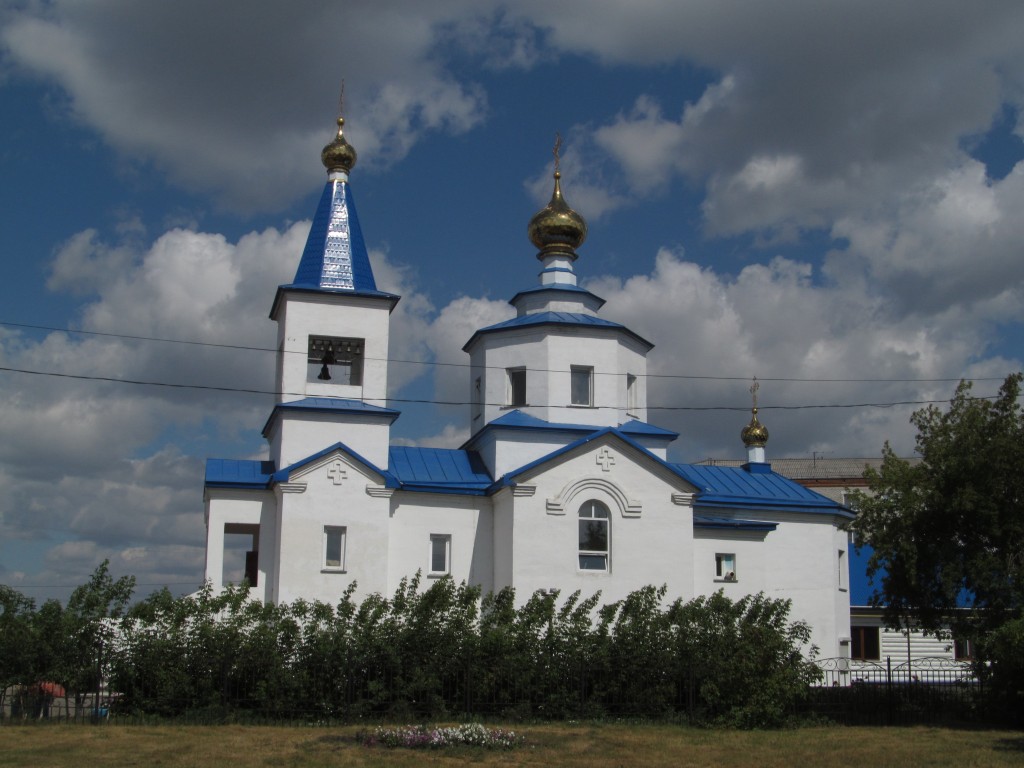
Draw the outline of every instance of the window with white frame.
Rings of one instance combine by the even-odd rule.
[[[451,535],[431,534],[430,539],[430,575],[438,575],[450,573],[451,563]]]
[[[515,407],[526,406],[526,371],[525,367],[507,368],[507,395],[506,402],[508,406]]]
[[[632,374],[626,374],[626,409],[628,414],[635,415],[638,410],[637,400],[638,380],[636,376]]]
[[[593,367],[579,366],[574,366],[570,367],[571,381],[571,404],[578,406],[593,406]]]
[[[715,558],[715,575],[717,580],[732,581],[737,581],[736,568],[736,558],[734,553],[716,553]]]
[[[338,526],[325,526],[323,540],[323,569],[328,570],[345,571],[346,534],[346,528]]]
[[[597,500],[591,500],[584,503],[579,511],[578,530],[578,553],[579,569],[584,570],[607,571],[609,562],[610,526],[610,514],[607,506]]]

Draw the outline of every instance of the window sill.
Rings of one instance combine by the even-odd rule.
[[[848,588],[846,587],[840,587],[839,586],[838,591],[843,592],[848,592]]]
[[[529,403],[522,403],[524,404],[516,405],[508,404],[499,407],[499,410],[505,411],[506,410],[514,410],[514,409],[530,407]]]
[[[572,409],[594,409],[597,407],[592,404],[569,404],[564,407]]]
[[[426,574],[427,578],[439,578],[450,575],[450,571],[444,571],[442,572],[430,572]]]
[[[738,583],[738,579],[735,578],[731,579],[716,578],[712,581],[715,583],[721,583],[734,584]]]
[[[321,573],[342,574],[346,574],[347,570],[343,568],[337,568],[325,567],[320,570]]]

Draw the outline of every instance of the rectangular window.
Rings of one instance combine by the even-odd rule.
[[[337,384],[358,386],[362,384],[364,349],[364,339],[320,336],[308,336],[307,381],[313,382],[318,381]]]
[[[472,395],[473,419],[474,421],[480,418],[482,414],[483,395],[482,390],[482,377],[478,376],[474,380]]]
[[[258,551],[251,550],[246,552],[245,557],[245,578],[248,582],[250,587],[258,587]]]
[[[509,368],[507,371],[508,381],[507,404],[513,407],[525,406],[527,402],[526,399],[526,368]]]
[[[446,574],[450,572],[450,557],[451,539],[450,535],[444,535],[432,534],[430,537],[430,574]]]
[[[571,404],[579,406],[591,406],[593,403],[593,368],[582,366],[571,366]]]
[[[967,639],[954,639],[954,658],[957,660],[974,660],[973,644],[971,640]]]
[[[638,381],[636,376],[631,374],[626,374],[626,409],[628,414],[635,415],[638,410],[637,397]]]
[[[346,527],[330,526],[324,526],[324,569],[335,570],[345,570],[346,531]]]
[[[851,630],[851,658],[857,660],[880,660],[880,632],[878,627],[853,626]]]
[[[846,559],[846,554],[845,550],[838,550],[837,559],[837,566],[838,570],[837,575],[837,583],[840,590],[847,590],[847,573],[848,571]]]
[[[735,555],[731,553],[719,553],[715,555],[716,579],[728,581],[737,581],[736,570]]]

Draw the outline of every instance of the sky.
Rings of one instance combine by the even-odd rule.
[[[114,575],[135,575],[142,596],[166,584],[177,594],[196,589],[204,573],[203,471],[206,457],[257,458],[267,454],[260,430],[272,406],[274,326],[268,315],[276,286],[292,280],[325,177],[318,152],[333,136],[342,81],[346,135],[359,154],[350,180],[379,287],[403,296],[392,317],[390,405],[402,411],[392,437],[405,444],[456,448],[467,436],[468,406],[430,403],[468,401],[469,375],[462,346],[477,328],[512,316],[509,297],[536,284],[538,263],[525,231],[530,217],[550,197],[555,134],[562,134],[563,193],[590,225],[576,265],[582,285],[607,300],[602,316],[625,324],[656,345],[649,359],[649,421],[680,432],[670,459],[739,458],[755,375],[769,457],[878,457],[886,440],[903,456],[915,450],[909,414],[924,403],[948,401],[960,378],[972,379],[977,396],[991,395],[1024,358],[1024,7],[1018,0],[885,2],[662,0],[275,2],[0,1],[0,581],[38,599],[63,598],[106,558]]]

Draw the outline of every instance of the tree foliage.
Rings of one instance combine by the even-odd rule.
[[[756,595],[732,602],[721,593],[688,602],[665,603],[665,588],[645,587],[616,602],[599,606],[600,595],[534,593],[519,605],[512,588],[482,596],[479,589],[441,577],[424,589],[419,576],[403,580],[390,598],[374,594],[356,603],[352,586],[335,605],[303,601],[271,606],[251,599],[245,584],[215,594],[208,584],[196,594],[176,598],[164,589],[127,609],[131,582],[111,580],[104,564],[65,607],[51,600],[38,609],[11,589],[0,589],[0,673],[32,680],[53,679],[75,692],[95,690],[99,639],[105,644],[102,671],[118,711],[134,715],[199,718],[205,721],[294,718],[327,721],[371,717],[440,719],[464,712],[486,712],[511,718],[557,718],[622,714],[671,715],[686,711],[694,720],[744,726],[779,725],[792,714],[816,671],[802,655],[810,636],[807,626],[789,619],[789,602]]]
[[[916,412],[911,420],[917,429],[918,464],[897,458],[887,443],[884,449],[882,467],[865,473],[870,492],[856,495],[857,518],[852,525],[859,539],[874,549],[868,565],[869,576],[880,576],[873,603],[884,608],[887,621],[898,628],[912,623],[937,634],[950,629],[960,636],[984,640],[990,631],[1023,614],[1024,600],[1024,418],[1019,401],[1022,376],[1018,373],[1007,377],[994,401],[972,397],[972,383],[961,381],[947,411],[932,406]]]

